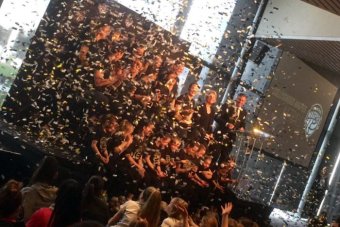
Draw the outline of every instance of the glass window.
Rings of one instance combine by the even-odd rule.
[[[192,43],[189,50],[190,53],[201,58],[209,63],[212,62],[216,53],[220,43],[231,15],[234,9],[236,0],[216,0],[212,1],[198,0],[194,0],[192,5],[186,22],[180,37]]]
[[[34,35],[42,17],[49,3],[49,0],[33,0],[29,1],[5,0],[2,4],[0,10],[0,87],[0,105],[1,105],[21,65],[30,44],[30,40]]]

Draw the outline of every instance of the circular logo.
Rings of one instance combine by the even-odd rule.
[[[304,121],[304,127],[306,138],[308,138],[313,135],[315,131],[319,129],[322,119],[323,114],[323,110],[321,105],[319,104],[314,104],[308,111]]]

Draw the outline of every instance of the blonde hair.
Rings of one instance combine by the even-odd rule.
[[[143,219],[139,217],[138,218],[132,221],[129,225],[129,227],[149,227],[148,221],[145,219]]]
[[[159,223],[161,207],[161,202],[162,200],[160,191],[154,187],[149,187],[145,189],[141,195],[140,199],[142,203],[141,208],[139,212],[139,217],[148,221],[149,225],[149,227],[157,227]]]
[[[120,125],[120,130],[125,132],[127,129],[131,128],[135,129],[134,128],[133,124],[128,121],[129,120],[124,119],[124,121],[123,119]]]
[[[170,207],[170,209],[168,208],[167,212],[169,217],[176,218],[176,219],[180,219],[181,217],[181,213],[177,206],[183,207],[187,209],[188,207],[188,203],[186,201],[179,197],[173,197],[170,203],[171,203],[174,205]]]
[[[206,93],[206,97],[207,96],[211,94],[214,94],[217,99],[218,97],[218,95],[216,91],[214,90],[210,90]]]
[[[218,227],[217,214],[214,212],[208,212],[202,219],[200,225],[200,227]]]

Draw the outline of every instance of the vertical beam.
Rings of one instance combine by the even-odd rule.
[[[276,191],[281,180],[282,175],[285,170],[285,169],[287,165],[288,164],[284,161],[282,165],[282,167],[279,175],[273,190],[269,203],[270,206],[271,204],[273,199],[276,193]]]
[[[255,16],[250,30],[249,29],[248,35],[244,43],[243,42],[243,47],[241,51],[240,55],[236,63],[231,76],[223,97],[222,102],[221,100],[221,105],[225,103],[227,99],[230,95],[231,91],[235,86],[236,83],[238,79],[240,69],[242,68],[245,62],[244,58],[249,49],[252,44],[252,40],[256,31],[258,25],[265,8],[267,0],[261,0],[261,1]]]
[[[188,17],[189,13],[191,9],[192,4],[194,0],[183,0],[181,6],[182,7],[179,11],[177,17],[176,15],[176,20],[174,25],[171,31],[175,36],[180,37],[181,34],[186,21]]]

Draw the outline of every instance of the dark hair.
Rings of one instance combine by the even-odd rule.
[[[39,182],[41,183],[45,183],[51,185],[55,179],[58,173],[58,162],[55,157],[49,156],[45,156],[40,163],[39,166],[34,172],[31,178],[29,185],[32,185]]]
[[[17,211],[20,206],[22,202],[22,195],[20,191],[22,184],[19,182],[14,180],[10,180],[1,188],[0,193],[0,218],[5,218],[10,216],[15,212]]]
[[[335,220],[336,223],[340,224],[340,216],[338,216]]]
[[[57,196],[55,202],[55,206],[49,221],[49,227],[64,227],[70,225],[79,221],[81,212],[81,192],[82,190],[80,185],[77,181],[72,179],[68,179],[62,183],[57,193]]]
[[[136,132],[138,133],[142,132],[144,128],[151,125],[155,125],[155,123],[153,121],[145,119],[144,119],[140,120],[140,121],[136,127]]]
[[[101,122],[103,125],[108,123],[117,122],[118,120],[118,119],[115,115],[111,114],[107,114],[102,117]]]
[[[71,226],[72,227],[103,227],[105,226],[100,223],[96,221],[82,221],[80,222],[79,222]]]
[[[104,180],[99,176],[92,176],[88,181],[85,186],[82,193],[82,205],[83,209],[88,205],[94,203],[99,199],[100,199],[102,193],[104,189],[104,184],[105,186]]]
[[[99,176],[92,176],[88,181],[85,186],[84,191],[83,189],[84,196],[93,196],[100,197],[102,192],[104,189],[105,184],[103,178]]]
[[[190,90],[193,86],[197,85],[199,88],[199,84],[198,86],[197,82],[192,82],[194,83],[190,83],[188,87],[188,90]]]
[[[236,96],[239,97],[246,97],[247,99],[247,95],[244,93],[240,93]]]

